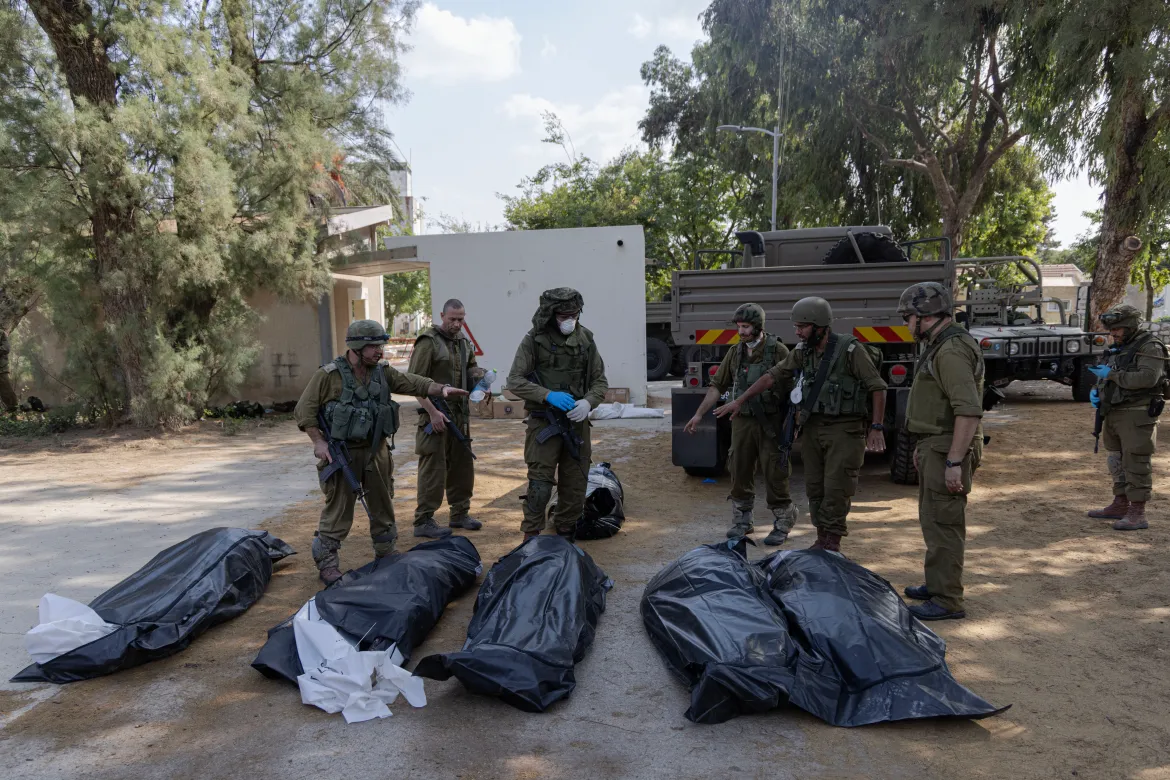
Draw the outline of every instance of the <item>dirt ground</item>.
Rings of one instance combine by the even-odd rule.
[[[248,666],[269,628],[294,611],[316,590],[308,549],[320,502],[309,499],[263,525],[303,552],[278,568],[266,596],[243,617],[212,630],[179,655],[109,677],[54,689],[30,687],[0,692],[0,718],[45,698],[0,729],[0,772],[5,778],[244,777],[282,778],[405,776],[478,778],[757,777],[1170,778],[1170,664],[1166,621],[1170,619],[1170,577],[1166,565],[1170,501],[1158,494],[1148,507],[1152,529],[1123,535],[1083,513],[1110,500],[1103,453],[1093,456],[1090,409],[1067,400],[1067,390],[1023,383],[1009,388],[1007,403],[987,419],[991,440],[968,513],[967,620],[932,625],[948,641],[948,661],[956,678],[992,703],[1013,705],[1004,715],[976,722],[915,722],[851,729],[835,729],[793,709],[736,719],[717,726],[695,726],[683,718],[688,692],[667,673],[646,637],[636,610],[642,588],[663,565],[698,544],[721,539],[729,518],[726,479],[714,484],[686,476],[670,463],[670,435],[663,425],[641,428],[595,427],[595,459],[610,461],[626,487],[628,522],[619,537],[581,544],[616,581],[595,645],[579,668],[575,695],[543,715],[523,714],[495,701],[470,696],[454,681],[427,684],[428,706],[415,711],[399,700],[389,719],[354,726],[300,703],[295,687],[267,680]],[[843,552],[901,587],[921,582],[922,543],[916,517],[916,489],[889,483],[884,460],[872,459],[865,469]],[[495,420],[476,425],[477,495],[472,510],[487,526],[472,535],[486,566],[519,543],[519,497],[524,487],[521,423]],[[461,646],[475,597],[472,592],[455,601],[414,659]],[[397,510],[407,547],[414,489],[411,448],[403,441],[397,456]],[[183,442],[171,442],[121,462],[128,480],[181,456]],[[347,566],[363,564],[370,547],[360,523],[342,555]],[[789,545],[807,546],[813,537],[804,512]],[[69,459],[108,457],[104,445],[92,442]],[[1170,474],[1170,454],[1156,456],[1157,486]],[[77,479],[89,478],[78,460]],[[215,446],[196,436],[192,445]]]

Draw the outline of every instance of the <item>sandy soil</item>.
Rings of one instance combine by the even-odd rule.
[[[728,521],[727,486],[687,477],[670,463],[668,431],[596,427],[595,458],[610,461],[626,487],[629,522],[615,539],[582,544],[617,582],[590,656],[578,668],[578,692],[546,715],[526,715],[493,701],[468,696],[456,683],[428,683],[429,705],[417,711],[400,702],[389,720],[355,726],[300,704],[295,688],[266,680],[247,666],[270,628],[293,611],[316,590],[311,559],[303,554],[279,568],[264,599],[239,619],[213,630],[180,655],[120,674],[57,689],[29,688],[0,694],[0,718],[48,696],[0,729],[0,769],[6,777],[360,777],[703,777],[1170,778],[1170,683],[1166,620],[1170,619],[1170,577],[1165,566],[1170,502],[1158,495],[1149,505],[1152,530],[1122,535],[1083,513],[1110,500],[1103,455],[1092,455],[1091,413],[1052,388],[1024,385],[1011,387],[1007,404],[987,419],[992,441],[977,479],[968,517],[968,620],[933,624],[948,643],[948,661],[956,677],[991,702],[1013,705],[1005,715],[977,722],[906,723],[845,730],[787,710],[702,728],[683,720],[687,692],[664,671],[637,618],[637,600],[645,584],[661,566],[695,545],[720,539]],[[921,582],[921,547],[914,488],[889,484],[882,460],[867,463],[844,552],[901,587]],[[487,525],[472,537],[486,564],[518,543],[519,501],[524,488],[520,423],[498,421],[477,425],[478,479],[474,511]],[[469,593],[454,603],[415,658],[461,645],[474,598]],[[320,504],[311,499],[265,525],[306,553]],[[397,512],[407,530],[413,507],[413,459],[405,442],[398,453]],[[369,544],[360,530],[342,552],[348,566],[363,563]],[[804,514],[790,544],[807,547],[813,537]],[[158,452],[146,452],[138,468],[166,467]],[[1156,474],[1170,473],[1170,455],[1157,455]],[[90,457],[103,459],[103,447],[94,443]]]

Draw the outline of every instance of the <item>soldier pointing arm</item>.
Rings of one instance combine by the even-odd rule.
[[[367,493],[374,553],[379,558],[394,552],[397,535],[393,506],[393,465],[389,442],[399,427],[399,407],[390,394],[461,396],[467,391],[432,382],[428,378],[399,372],[382,360],[383,346],[390,339],[383,326],[371,319],[352,322],[346,333],[346,353],[314,372],[294,411],[295,421],[312,441],[319,471],[331,462],[325,436],[348,444],[353,470]],[[341,578],[339,551],[352,526],[356,497],[339,472],[322,485],[326,500],[311,549],[322,581],[327,586]],[[318,411],[323,411],[330,429],[324,433],[318,426]]]

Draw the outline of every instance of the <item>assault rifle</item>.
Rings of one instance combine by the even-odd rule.
[[[795,441],[798,427],[797,418],[799,408],[797,404],[789,402],[787,406],[787,412],[781,427],[779,438],[777,443],[779,452],[779,467],[783,469],[788,467],[792,447]]]
[[[1095,439],[1093,454],[1099,453],[1100,436],[1103,428],[1103,413],[1101,407],[1101,401],[1098,393],[1098,403],[1095,412],[1095,418],[1093,435]],[[1106,350],[1100,359],[1099,364],[1104,364],[1108,362],[1108,355],[1117,352],[1117,347],[1113,346]]]
[[[323,409],[319,409],[317,416],[318,427],[326,441],[330,457],[330,461],[319,473],[320,484],[325,484],[334,474],[340,472],[348,486],[361,504],[372,523],[373,517],[366,500],[366,491],[353,471],[348,447],[345,442],[332,439]]]
[[[463,446],[475,461],[477,457],[471,448],[470,441],[462,432],[456,422],[449,405],[445,399],[441,396],[434,396],[429,399],[436,409],[441,414],[445,416],[448,422],[447,429]],[[433,425],[428,422],[424,429],[424,434],[431,435],[434,433]]]
[[[577,434],[575,426],[567,416],[566,412],[547,404],[547,410],[539,412],[532,412],[531,416],[544,419],[548,422],[547,426],[536,435],[536,442],[541,445],[555,436],[560,436],[568,453],[578,465],[584,477],[588,482],[588,468],[582,463],[581,448],[585,441]],[[533,384],[542,385],[538,372],[534,371],[526,377]]]

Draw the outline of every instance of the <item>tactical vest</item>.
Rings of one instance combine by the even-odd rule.
[[[917,361],[906,413],[906,425],[909,432],[921,436],[950,434],[954,433],[955,419],[953,408],[936,376],[933,361],[938,351],[945,342],[958,338],[958,343],[968,350],[974,359],[978,397],[982,397],[984,374],[984,364],[979,346],[963,327],[957,324],[952,324],[943,329],[919,357]]]
[[[853,350],[866,348],[853,335],[837,334],[837,346],[825,381],[811,409],[811,413],[835,417],[863,417],[869,414],[868,394],[859,380],[849,372],[848,356]],[[819,362],[813,349],[807,349],[803,344],[797,346],[802,356],[801,387],[802,397],[807,398],[812,393]]]
[[[390,389],[381,364],[371,371],[369,383],[364,386],[358,382],[347,359],[343,355],[325,367],[326,371],[339,370],[342,381],[342,392],[339,399],[326,404],[325,414],[328,421],[330,438],[356,445],[380,446],[382,440],[395,434],[399,426],[399,405],[391,399]]]
[[[737,350],[737,363],[733,374],[734,378],[731,393],[731,401],[738,398],[777,363],[778,340],[770,334],[764,334],[762,360],[753,362],[748,359],[746,343],[741,342]],[[779,414],[781,406],[780,399],[771,389],[759,395],[766,416]],[[745,416],[754,416],[750,402],[739,413]]]
[[[579,325],[563,344],[557,344],[546,330],[533,334],[536,356],[537,370],[542,386],[550,390],[565,392],[578,399],[583,398],[587,392],[588,371],[594,347],[591,332]]]
[[[1162,369],[1161,380],[1151,388],[1131,389],[1121,388],[1117,382],[1109,382],[1099,383],[1105,387],[1102,396],[1102,411],[1106,412],[1111,408],[1122,408],[1147,406],[1152,398],[1163,396],[1167,365],[1165,360],[1166,347],[1157,337],[1146,331],[1140,331],[1115,354],[1110,356],[1108,363],[1114,371],[1125,371],[1134,364],[1142,348],[1152,342],[1159,347],[1162,357]]]
[[[448,384],[461,389],[468,390],[468,365],[470,357],[468,340],[461,336],[454,340],[447,339],[433,326],[420,333],[416,339],[416,345],[423,339],[431,340],[435,357],[428,377],[440,384]],[[452,397],[446,400],[453,411],[467,413],[468,407],[467,396]],[[419,414],[426,414],[426,410],[419,408]]]

